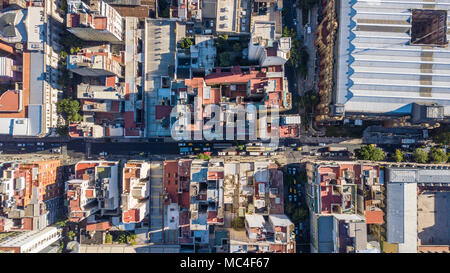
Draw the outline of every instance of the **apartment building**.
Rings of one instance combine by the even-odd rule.
[[[143,161],[129,161],[123,166],[122,177],[122,193],[121,197],[122,203],[121,207],[122,211],[122,221],[127,230],[146,225],[145,221],[148,220],[149,209],[150,183],[150,163]]]
[[[122,16],[112,7],[104,1],[91,1],[89,6],[83,2],[78,0],[73,1],[68,1],[68,11],[66,20],[67,30],[82,40],[91,41],[101,41],[115,43],[120,43],[123,41],[124,23]]]
[[[6,231],[19,230],[41,230],[55,222],[63,213],[63,204],[62,200],[64,192],[61,182],[61,166],[59,160],[46,160],[48,161],[28,162],[12,162],[2,163],[1,167],[0,190],[0,230]]]
[[[45,61],[44,46],[46,39],[44,28],[44,8],[39,6],[29,6],[25,8],[2,11],[0,17],[3,22],[0,32],[0,49],[7,54],[0,59],[0,80],[3,84],[0,90],[0,134],[14,136],[26,136],[41,137],[48,133],[57,112],[52,108],[51,93],[44,78],[46,69],[44,65]]]
[[[120,213],[119,173],[119,163],[112,161],[80,161],[75,166],[75,178],[66,182],[66,189],[68,212],[69,219],[73,222],[81,222],[86,219],[87,227],[95,229],[98,224],[103,228],[104,224],[111,226],[111,217],[119,217]]]
[[[375,224],[379,225],[383,223],[383,214],[381,210],[381,205],[383,198],[380,197],[382,188],[380,180],[383,176],[383,172],[378,165],[352,162],[329,162],[317,163],[311,162],[306,165],[308,183],[306,189],[306,199],[310,212],[310,221],[311,251],[322,253],[376,252],[380,251],[376,243],[367,241],[367,224]]]
[[[276,22],[258,21],[253,23],[253,27],[251,32],[251,36],[248,47],[249,52],[248,59],[252,61],[258,61],[259,65],[264,66],[271,66],[278,65],[282,66],[289,60],[291,45],[291,37],[279,37],[276,33]]]

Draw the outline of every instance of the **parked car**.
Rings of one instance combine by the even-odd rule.
[[[297,195],[294,195],[294,202],[297,202]]]
[[[102,156],[106,156],[107,154],[107,152],[100,152],[99,155]],[[56,150],[55,148],[54,150]]]
[[[44,143],[42,142],[37,142],[37,145],[40,146],[44,146]]]
[[[292,195],[289,195],[289,202],[292,202]]]
[[[178,143],[178,146],[183,147],[181,146],[186,146],[186,143]]]

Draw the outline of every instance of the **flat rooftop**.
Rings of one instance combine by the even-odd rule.
[[[411,113],[413,102],[430,102],[437,103],[443,106],[445,116],[450,116],[450,94],[448,90],[450,83],[450,47],[446,46],[450,35],[446,26],[450,19],[446,10],[450,10],[450,2],[446,0],[437,0],[433,2],[409,1],[386,1],[378,2],[357,0],[354,4],[349,1],[340,1],[336,11],[339,23],[337,38],[336,63],[336,90],[334,96],[334,103],[344,105],[346,113],[358,113],[394,115],[403,115]],[[426,10],[432,8],[437,10]]]

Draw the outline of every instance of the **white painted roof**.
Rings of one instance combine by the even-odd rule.
[[[345,104],[345,112],[386,113],[394,113],[403,114],[411,112],[411,102],[435,102],[444,106],[444,112],[446,116],[450,116],[450,47],[439,47],[410,45],[411,9],[426,9],[431,3],[437,9],[450,10],[450,0],[437,0],[433,2],[424,2],[420,0],[401,0],[395,1],[373,0],[357,0],[353,5],[351,0],[340,1],[338,39],[336,94],[336,103]],[[450,12],[447,12],[447,27],[450,23]],[[431,68],[426,70],[424,64],[431,64]],[[447,30],[447,40],[450,40],[450,32]],[[431,88],[431,92],[424,91],[424,88]]]

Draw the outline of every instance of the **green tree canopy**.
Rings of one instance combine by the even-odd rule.
[[[431,150],[430,154],[430,158],[432,163],[442,163],[447,162],[448,158],[448,156],[442,149],[435,147]]]
[[[433,137],[434,142],[435,142],[442,145],[450,145],[450,132],[446,131],[445,131],[443,132],[442,132]]]
[[[245,224],[244,217],[237,217],[233,219],[232,224],[232,228],[236,230],[240,230],[244,228],[245,226]]]
[[[225,67],[226,67],[230,66],[231,62],[231,54],[227,52],[224,52],[219,55],[220,66]]]
[[[189,49],[194,43],[191,38],[187,37],[185,37],[181,42],[181,48],[185,49]]]
[[[300,208],[295,209],[293,215],[292,213],[292,218],[293,222],[299,222],[305,220],[307,218],[308,214],[307,210],[303,208],[299,207]]]
[[[381,149],[373,147],[372,145],[364,145],[366,146],[362,146],[360,150],[357,153],[357,155],[359,159],[375,161],[381,161],[385,159],[385,154]]]
[[[82,116],[78,113],[80,109],[80,105],[78,101],[79,100],[73,100],[67,98],[57,102],[57,111],[62,114],[65,115],[70,122],[78,122],[82,120]]]
[[[404,153],[399,149],[396,149],[394,156],[393,154],[393,159],[397,162],[402,162],[403,160]]]
[[[428,160],[428,155],[424,150],[420,148],[416,148],[413,153],[413,157],[415,162],[420,163],[426,163]]]

